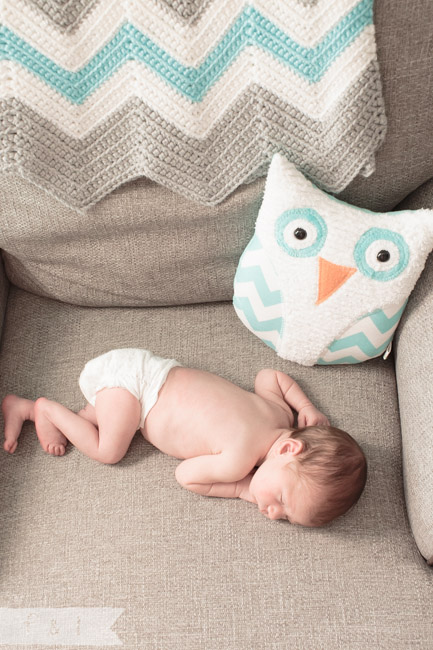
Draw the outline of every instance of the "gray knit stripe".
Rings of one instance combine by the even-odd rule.
[[[188,197],[208,205],[214,205],[225,198],[241,184],[266,172],[268,162],[275,151],[282,151],[308,176],[319,186],[330,192],[341,192],[372,157],[385,135],[386,122],[382,109],[381,88],[376,65],[374,61],[352,87],[351,93],[342,99],[324,122],[312,119],[259,86],[251,86],[223,116],[204,140],[190,137],[149,108],[141,99],[135,98],[114,113],[83,139],[72,138],[16,98],[0,102],[0,129],[3,134],[0,156],[2,170],[14,170],[56,195],[70,205],[81,208],[89,206],[126,181],[144,175]]]
[[[57,0],[24,0],[30,5],[37,8],[39,12],[43,14],[60,30],[71,33],[77,29],[84,21],[93,8],[101,0],[69,0],[65,1]]]
[[[101,0],[24,0],[30,5],[35,7],[51,21],[60,30],[71,33],[77,29],[84,21],[92,9]],[[207,9],[212,4],[221,0],[154,0],[155,4],[159,4],[175,13],[177,17],[190,24],[197,20]],[[293,0],[296,2],[307,7],[315,5],[318,0]]]

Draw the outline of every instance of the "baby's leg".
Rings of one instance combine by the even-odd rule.
[[[3,447],[8,453],[13,453],[17,447],[17,443],[24,421],[29,420],[34,421],[34,402],[30,400],[10,394],[3,399],[1,406],[4,418],[4,433],[5,441]]]
[[[54,431],[60,431],[77,448],[92,459],[111,464],[119,461],[124,456],[139,425],[141,407],[138,399],[125,389],[121,388],[107,388],[97,393],[95,407],[97,427],[90,421],[71,411],[60,404],[41,398],[35,403],[35,420],[37,433],[43,447],[47,444],[47,440],[51,440]]]
[[[88,403],[85,407],[78,412],[78,415],[85,419],[89,421],[96,426],[97,426],[97,420],[96,416],[95,407]]]

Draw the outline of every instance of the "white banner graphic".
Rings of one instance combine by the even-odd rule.
[[[117,634],[110,629],[125,609],[103,607],[95,608],[66,607],[64,608],[0,608],[0,645],[23,645],[40,644],[44,646],[93,646],[119,646],[123,645]]]

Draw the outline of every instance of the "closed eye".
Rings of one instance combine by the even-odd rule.
[[[283,499],[283,495],[281,493],[280,498],[280,504],[283,508],[285,511],[286,506]],[[285,513],[284,519],[290,523],[292,523],[288,515]]]

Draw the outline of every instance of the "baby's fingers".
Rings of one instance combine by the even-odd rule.
[[[315,424],[319,426],[330,426],[330,422],[329,421],[326,417],[322,416],[321,418],[317,418]]]
[[[327,418],[324,416],[320,414],[312,414],[311,416],[306,418],[305,424],[302,426],[329,426],[329,422]]]
[[[305,427],[308,424],[304,415],[298,414],[298,421],[297,423],[299,428]]]

